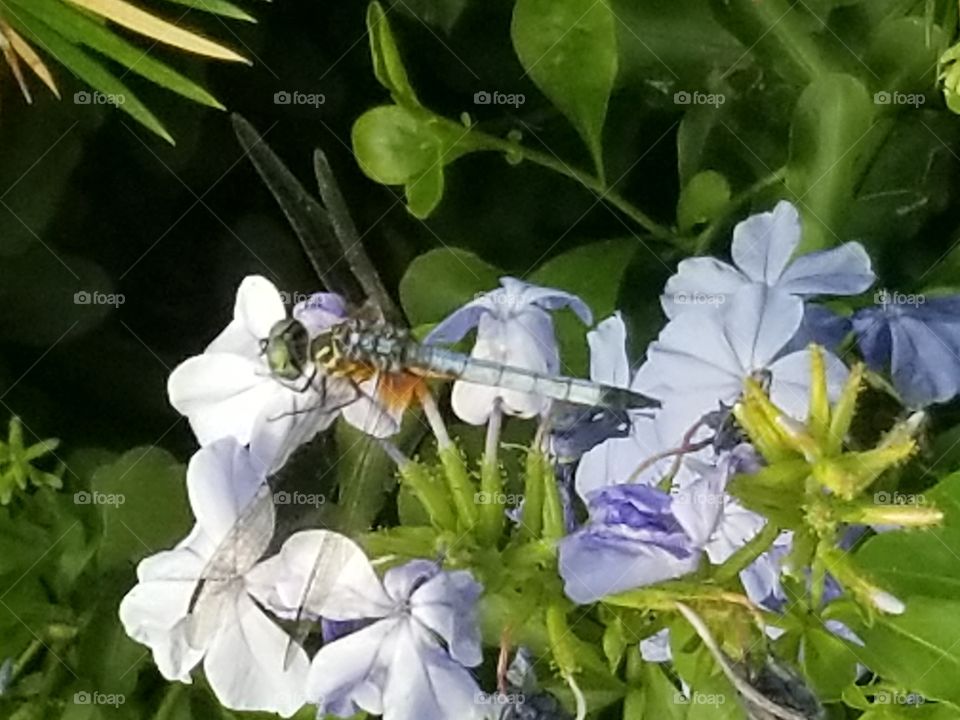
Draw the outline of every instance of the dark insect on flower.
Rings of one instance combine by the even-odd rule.
[[[551,415],[551,450],[561,463],[571,463],[576,461],[595,446],[610,439],[627,437],[630,433],[631,419],[627,411],[622,409],[599,407],[587,407],[554,403]]]

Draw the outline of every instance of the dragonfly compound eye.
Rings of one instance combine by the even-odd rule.
[[[301,376],[308,360],[309,336],[305,328],[299,321],[292,319],[286,319],[278,322],[272,327],[268,338],[265,344],[265,354],[267,363],[272,373],[277,377],[288,380],[294,380]]]

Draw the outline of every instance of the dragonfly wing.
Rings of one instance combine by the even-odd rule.
[[[277,201],[295,232],[320,280],[327,289],[341,295],[353,304],[358,305],[365,299],[363,288],[349,272],[346,263],[341,262],[343,252],[337,239],[330,215],[304,188],[248,121],[235,113],[232,118],[235,131],[241,146],[251,159],[257,171]]]
[[[402,315],[384,286],[380,277],[365,250],[333,172],[325,155],[319,148],[314,154],[314,169],[321,196],[328,213],[336,237],[339,241],[343,255],[355,277],[370,301],[377,305],[383,318],[393,323],[402,322]]]

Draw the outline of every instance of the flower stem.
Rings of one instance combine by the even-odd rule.
[[[439,450],[439,455],[445,474],[456,512],[464,532],[469,532],[476,527],[479,521],[477,507],[476,488],[470,477],[462,455],[456,446],[452,444]]]
[[[481,536],[488,545],[495,545],[503,532],[504,522],[504,511],[499,501],[503,493],[503,480],[499,465],[498,451],[503,417],[499,398],[497,398],[488,421],[484,454],[481,463],[481,497],[485,498],[485,502],[479,507]]]
[[[549,542],[559,541],[565,534],[566,529],[563,505],[561,500],[559,486],[552,463],[545,457],[542,463],[542,470],[541,474],[544,491],[543,518],[543,526],[542,537]]]
[[[713,574],[713,580],[719,584],[723,584],[733,579],[743,570],[753,563],[756,559],[770,548],[780,533],[780,529],[772,523],[768,521],[759,533],[733,553],[727,560],[717,567]]]
[[[689,250],[671,229],[657,222],[610,187],[602,179],[572,167],[567,163],[551,154],[533,149],[511,140],[501,138],[479,131],[471,131],[473,143],[484,149],[503,152],[511,157],[519,158],[554,171],[579,183],[596,194],[599,199],[618,209],[655,238],[685,251]]]
[[[542,467],[546,459],[542,452],[536,448],[531,448],[526,459],[525,470],[523,507],[520,534],[522,539],[535,539],[540,537],[542,528],[544,497],[544,484],[542,478],[543,471]]]
[[[457,519],[446,495],[430,476],[424,466],[414,461],[407,461],[399,466],[399,470],[402,480],[408,485],[418,498],[433,522],[437,527],[447,530],[455,530],[457,526]]]

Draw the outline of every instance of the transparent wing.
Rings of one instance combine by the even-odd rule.
[[[310,262],[321,281],[328,290],[340,294],[352,304],[359,306],[365,299],[365,291],[349,271],[347,263],[341,262],[343,255],[330,215],[304,188],[248,121],[235,113],[232,117],[235,132],[242,148],[250,158],[262,179],[277,201],[301,243]]]

